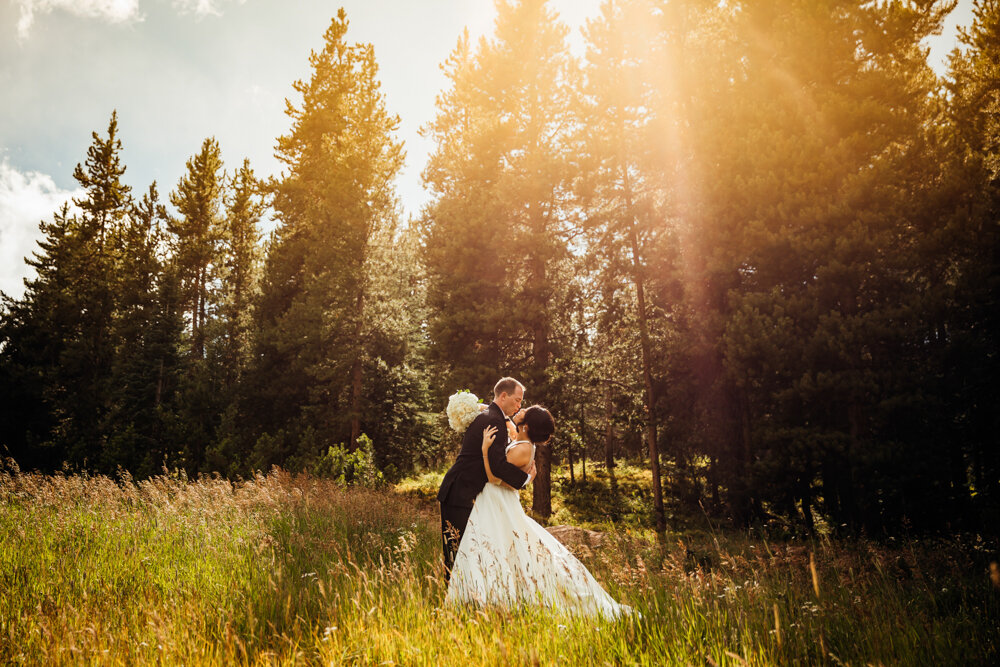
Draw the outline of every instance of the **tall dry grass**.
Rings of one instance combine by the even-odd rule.
[[[909,542],[901,546],[855,543],[772,544],[738,535],[687,534],[662,544],[646,531],[624,530],[608,534],[600,550],[578,549],[580,556],[615,597],[637,608],[643,616],[616,622],[564,616],[532,607],[512,611],[445,608],[436,517],[431,507],[387,491],[343,488],[331,482],[277,471],[242,482],[168,475],[138,482],[80,475],[26,474],[11,468],[0,475],[0,664],[523,664],[992,664],[1000,653],[1000,594],[990,581],[986,542]]]

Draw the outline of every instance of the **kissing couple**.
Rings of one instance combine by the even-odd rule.
[[[632,609],[616,602],[566,547],[523,511],[518,490],[527,486],[535,477],[535,447],[549,441],[556,427],[550,411],[538,405],[521,410],[525,386],[507,376],[494,385],[494,401],[472,420],[465,432],[460,453],[444,477],[437,496],[441,509],[443,550],[448,587],[445,604],[467,603],[512,608],[523,605],[539,605],[575,614],[617,617]]]

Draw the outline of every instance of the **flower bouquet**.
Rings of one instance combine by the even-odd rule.
[[[465,390],[461,390],[450,396],[446,410],[450,427],[458,433],[463,433],[480,413],[484,407],[481,400],[474,394]]]

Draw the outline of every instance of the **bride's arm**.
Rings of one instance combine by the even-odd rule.
[[[495,476],[492,472],[488,458],[487,453],[494,440],[498,429],[494,426],[487,426],[483,433],[483,441],[482,450],[485,469],[489,482],[493,484],[498,484],[502,481]]]
[[[506,484],[502,480],[493,474],[488,457],[488,451],[494,440],[498,429],[494,426],[488,426],[483,433],[483,443],[482,450],[485,469],[490,483],[498,485]]]

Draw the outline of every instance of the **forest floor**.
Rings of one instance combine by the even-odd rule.
[[[0,470],[0,664],[428,664],[667,664],[690,665],[849,664],[995,665],[1000,654],[1000,592],[990,579],[991,546],[974,536],[894,541],[772,541],[711,526],[669,533],[665,541],[625,520],[613,525],[601,514],[607,504],[590,502],[593,520],[582,522],[603,532],[601,546],[574,548],[612,595],[643,615],[617,621],[574,618],[530,608],[513,611],[445,607],[437,515],[432,503],[417,499],[435,484],[429,474],[388,489],[342,488],[330,481],[276,472],[235,484],[214,477],[191,481],[178,474],[137,482],[79,475],[42,475]],[[588,512],[557,482],[556,520],[568,520]],[[628,476],[622,471],[619,489],[627,500]]]
[[[556,466],[552,473],[552,515],[547,519],[535,518],[545,525],[571,525],[599,531],[627,528],[640,531],[642,526],[653,525],[652,510],[651,475],[648,468],[641,463],[619,462],[613,476],[609,476],[603,463],[588,463],[585,475],[582,467],[577,463],[572,480],[567,466]],[[394,486],[395,491],[413,498],[428,501],[436,510],[436,495],[446,468],[436,471],[425,471],[404,479]],[[712,531],[715,525],[702,513],[688,511],[684,513],[677,508],[668,508],[673,529],[688,531],[701,529]],[[532,504],[532,490],[530,486],[521,491],[522,506],[530,513]]]

